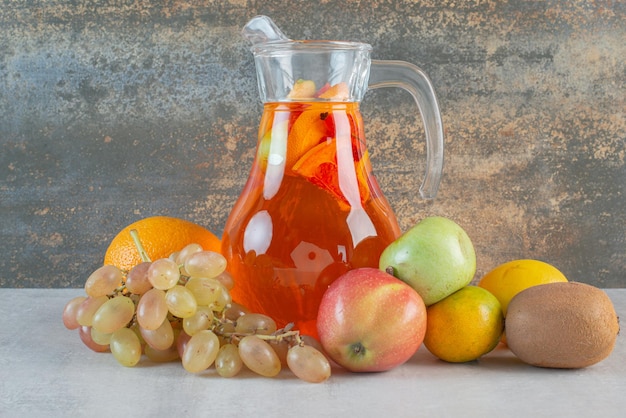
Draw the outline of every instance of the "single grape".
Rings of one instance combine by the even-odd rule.
[[[189,335],[193,335],[199,331],[206,330],[210,328],[213,322],[214,316],[212,309],[206,306],[199,306],[196,311],[194,315],[183,319],[183,330]]]
[[[327,358],[319,351],[313,347],[308,345],[294,345],[289,350],[287,354],[287,364],[289,368],[296,376],[302,380],[313,383],[319,383],[328,379],[331,374],[331,368]]]
[[[220,312],[227,308],[232,302],[232,298],[228,290],[222,285],[217,290],[217,297],[210,305],[213,309]]]
[[[241,339],[239,343],[239,354],[243,362],[249,369],[258,374],[267,377],[272,377],[277,375],[281,369],[281,364],[280,360],[275,352],[267,342],[254,335],[249,335]]]
[[[180,318],[186,318],[195,314],[198,305],[196,299],[191,291],[184,286],[180,285],[176,285],[168,290],[165,296],[167,308],[171,314]]]
[[[88,296],[95,297],[103,296],[111,293],[122,284],[123,278],[123,274],[121,270],[114,266],[110,265],[105,265],[94,271],[87,279],[84,288]]]
[[[96,343],[91,336],[91,326],[81,326],[79,329],[79,336],[81,340],[87,347],[96,352],[104,352],[109,350],[109,346]]]
[[[221,274],[225,270],[227,262],[224,256],[218,253],[211,251],[202,251],[191,254],[185,261],[184,268],[190,277],[200,277],[213,278]]]
[[[109,334],[127,325],[132,319],[135,312],[135,306],[131,298],[124,296],[118,296],[110,299],[100,306],[93,316],[92,327],[101,333]]]
[[[188,371],[192,373],[197,373],[206,370],[212,365],[216,358],[219,350],[219,340],[216,334],[209,330],[203,330],[192,336],[187,343],[183,353],[182,360],[183,367]]]
[[[180,278],[180,272],[177,264],[169,258],[161,258],[151,263],[151,264],[148,270],[148,278],[153,287],[162,290],[167,290],[175,286],[178,282]]]
[[[139,339],[135,333],[130,328],[120,328],[111,335],[110,343],[109,347],[113,355],[118,362],[123,365],[129,367],[135,366],[139,362],[142,351]]]
[[[77,307],[76,314],[76,319],[78,323],[82,326],[91,326],[93,321],[93,317],[95,313],[103,304],[110,299],[106,296],[101,296],[97,297],[88,297]]]
[[[147,330],[139,327],[141,335],[146,344],[152,347],[157,350],[165,350],[169,348],[173,345],[174,341],[174,334],[172,326],[169,320],[165,319],[159,328],[152,330]]]
[[[184,247],[183,249],[176,253],[176,257],[174,259],[179,266],[185,265],[185,262],[192,254],[203,251],[202,246],[196,243],[191,243]]]
[[[320,342],[315,338],[309,335],[300,335],[300,337],[302,341],[305,345],[307,345],[311,346],[316,349],[320,352],[328,359],[330,359],[329,357],[323,348]]]
[[[98,344],[107,346],[110,344],[110,340],[111,334],[109,333],[102,333],[96,330],[95,328],[91,327],[90,332],[91,337],[94,342]]]
[[[72,299],[65,305],[62,316],[64,324],[66,328],[71,330],[76,329],[81,326],[77,320],[77,314],[78,308],[82,302],[87,298],[83,296],[79,296]]]
[[[127,275],[125,284],[128,291],[133,294],[142,295],[144,294],[153,287],[148,278],[148,270],[152,262],[142,262],[131,268]]]
[[[235,283],[234,279],[231,274],[227,271],[225,271],[220,274],[214,278],[222,283],[226,289],[230,291],[234,288]]]
[[[205,278],[191,277],[184,286],[191,291],[199,305],[204,305],[208,306],[217,302],[219,304],[224,304],[223,297],[224,299],[224,292],[228,292],[227,290],[218,280],[210,278]]]
[[[231,302],[224,312],[225,318],[232,321],[237,321],[237,319],[245,314],[251,313],[248,308],[240,304],[235,302]]]
[[[268,335],[274,333],[277,329],[275,321],[270,317],[266,315],[258,313],[248,313],[239,317],[236,322],[235,332],[243,334],[255,334]]]
[[[149,290],[141,296],[137,305],[136,313],[137,321],[142,328],[149,330],[157,329],[163,322],[167,316],[168,312],[165,296],[165,291],[153,288]]]
[[[239,354],[239,350],[237,346],[231,343],[229,343],[222,345],[219,350],[215,362],[215,368],[219,375],[223,377],[232,377],[238,374],[242,368],[243,363]]]

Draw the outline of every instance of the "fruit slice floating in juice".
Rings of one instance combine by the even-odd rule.
[[[354,164],[354,171],[347,170],[343,170],[338,167],[337,140],[333,138],[316,146],[307,152],[293,167],[293,171],[317,186],[332,194],[340,203],[341,207],[345,210],[349,210],[350,205],[354,206],[357,201],[361,205],[365,204],[369,197],[369,190],[366,186],[366,182],[367,172],[365,168],[365,161],[367,157],[362,158]],[[358,190],[359,196],[352,196],[352,192]],[[356,181],[357,188],[354,187]]]
[[[286,167],[291,169],[301,157],[311,149],[326,140],[332,133],[319,112],[310,111],[304,110],[297,118],[290,128],[287,143],[287,156]]]

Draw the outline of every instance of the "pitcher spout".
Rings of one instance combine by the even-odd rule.
[[[244,27],[241,34],[253,45],[256,45],[270,42],[283,41],[289,41],[290,39],[285,36],[283,32],[279,29],[272,19],[263,15],[258,15],[251,19]]]

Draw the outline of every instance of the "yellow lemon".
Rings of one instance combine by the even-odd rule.
[[[536,285],[555,282],[568,282],[567,278],[555,267],[547,263],[541,261],[530,259],[521,259],[505,263],[495,268],[485,275],[477,284],[479,286],[491,292],[500,302],[504,315],[506,316],[508,305],[511,299],[518,293],[525,289]]]
[[[431,353],[442,360],[456,363],[472,361],[490,352],[499,344],[504,328],[504,319],[500,303],[497,298],[485,289],[475,286],[465,286],[456,292],[427,308],[427,327],[424,344]]]

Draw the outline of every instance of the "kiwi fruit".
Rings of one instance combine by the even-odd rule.
[[[534,366],[550,368],[582,368],[598,363],[610,355],[614,347],[619,330],[619,321],[612,303],[607,294],[600,289],[587,284],[575,282],[557,282],[534,286],[526,289],[517,294],[510,302],[505,320],[506,342],[511,351],[524,362]]]

